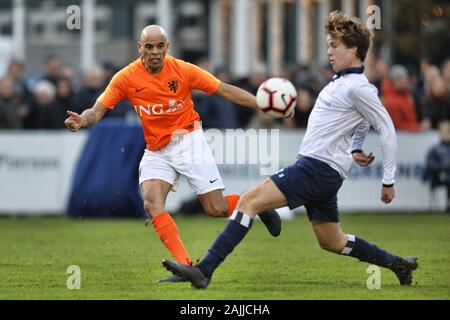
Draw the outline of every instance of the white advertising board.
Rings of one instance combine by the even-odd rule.
[[[0,213],[13,214],[61,214],[65,211],[72,180],[73,171],[86,139],[86,131],[75,134],[65,131],[0,131]]]
[[[431,205],[434,209],[445,209],[445,190],[438,190],[435,195],[435,201],[431,204],[429,186],[422,181],[422,174],[424,169],[426,153],[434,145],[440,141],[436,132],[420,133],[397,133],[398,148],[398,161],[395,187],[396,191],[396,197],[394,201],[387,205],[380,201],[382,170],[382,152],[379,138],[376,132],[370,132],[366,138],[364,145],[364,152],[373,152],[376,157],[374,162],[368,167],[362,168],[354,164],[348,176],[338,194],[338,203],[340,211],[428,211]],[[261,175],[261,166],[245,164],[221,164],[220,159],[225,158],[221,155],[217,158],[220,172],[226,187],[225,193],[242,193],[264,180],[269,175]],[[279,160],[279,169],[294,163],[305,131],[283,131],[279,131],[278,156],[267,156],[266,159]],[[167,210],[177,210],[181,202],[193,197],[194,193],[189,188],[186,182],[182,180],[179,190],[170,194],[167,203]],[[255,151],[254,144],[248,143],[245,148],[238,151],[248,153],[249,148]],[[218,153],[213,141],[211,148],[214,153]],[[211,136],[210,132],[206,131],[207,137]]]
[[[76,134],[62,131],[0,131],[0,214],[61,214],[65,213],[75,168],[88,134],[86,130]],[[435,209],[445,209],[445,191],[440,189],[434,196],[436,200],[431,204],[429,187],[421,180],[426,153],[439,140],[436,132],[422,133],[398,133],[397,137],[399,145],[396,185],[396,198],[389,206],[380,201],[380,196],[382,169],[382,153],[378,137],[375,132],[370,132],[365,141],[364,150],[375,154],[376,160],[367,168],[353,166],[338,195],[339,207],[341,211],[428,211],[431,205]],[[295,160],[304,131],[267,131],[265,139],[259,140],[248,139],[249,131],[235,131],[218,139],[218,131],[207,130],[206,134],[226,187],[225,193],[243,193],[262,181],[277,170],[292,164]],[[190,199],[195,196],[183,178],[177,192],[171,192],[167,202],[167,211],[177,211],[183,201]],[[233,142],[230,138],[237,139]],[[258,133],[258,139],[262,136]]]

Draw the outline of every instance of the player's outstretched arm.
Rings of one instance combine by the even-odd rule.
[[[256,97],[250,93],[236,86],[221,82],[221,83],[216,93],[220,96],[236,104],[254,109],[258,108],[256,101]]]
[[[77,113],[68,110],[67,113],[69,117],[65,120],[64,124],[70,131],[75,132],[84,127],[88,127],[93,125],[102,119],[108,108],[99,102],[97,101],[92,108],[87,109],[82,112],[81,115]]]

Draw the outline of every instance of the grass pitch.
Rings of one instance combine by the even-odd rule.
[[[394,274],[384,268],[381,272],[381,290],[369,290],[366,285],[368,264],[321,250],[316,242],[306,217],[302,214],[290,221],[284,221],[282,233],[279,238],[272,238],[259,220],[255,222],[249,234],[216,272],[208,290],[194,290],[188,283],[170,284],[157,284],[156,280],[169,275],[161,265],[161,259],[170,257],[151,227],[145,227],[141,220],[80,219],[75,220],[64,217],[52,218],[0,218],[0,299],[197,299],[272,299],[450,299],[450,216],[435,214],[367,214],[361,215],[341,214],[341,225],[344,231],[360,236],[391,252],[401,255],[415,255],[419,257],[420,268],[414,274],[414,285],[410,287],[400,287]],[[177,216],[176,220],[185,244],[194,260],[201,258],[217,235],[224,227],[226,220],[203,217],[190,218]],[[75,264],[81,269],[81,290],[71,290],[67,289],[67,267]]]

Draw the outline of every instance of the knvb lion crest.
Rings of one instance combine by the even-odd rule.
[[[168,81],[168,86],[169,90],[173,92],[174,94],[178,90],[179,84],[178,85],[178,80],[172,80]]]

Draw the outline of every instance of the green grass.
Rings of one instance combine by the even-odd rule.
[[[360,236],[394,253],[401,255],[415,255],[419,256],[420,268],[414,274],[415,285],[408,287],[400,287],[392,271],[382,269],[381,290],[369,290],[366,286],[368,264],[359,262],[355,259],[332,254],[318,248],[306,216],[302,215],[291,221],[284,221],[282,235],[278,238],[270,237],[261,222],[257,221],[246,238],[217,270],[208,290],[193,290],[188,283],[174,284],[156,284],[155,280],[167,276],[168,272],[161,267],[161,259],[170,257],[151,227],[145,228],[142,221],[135,220],[85,219],[73,220],[66,218],[0,218],[0,299],[234,299],[450,299],[450,216],[434,214],[401,215],[393,214],[348,215],[343,214],[340,219],[343,230]],[[182,237],[193,259],[201,258],[218,233],[225,226],[226,220],[203,217],[189,218],[175,217]],[[69,265],[78,265],[81,269],[81,290],[69,290],[66,286],[67,277],[66,270]]]

